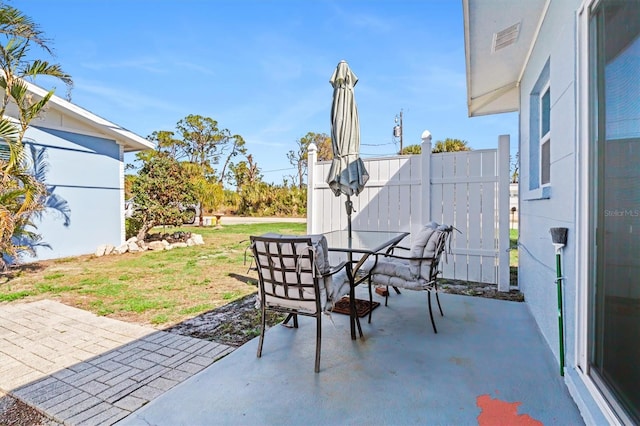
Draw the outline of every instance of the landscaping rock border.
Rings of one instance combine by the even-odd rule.
[[[135,253],[148,250],[160,251],[205,244],[203,238],[200,234],[180,232],[172,234],[151,234],[144,240],[140,240],[136,237],[129,238],[124,244],[116,247],[110,244],[105,244],[99,245],[94,253],[96,257],[100,257],[108,255],[120,255],[126,253]]]

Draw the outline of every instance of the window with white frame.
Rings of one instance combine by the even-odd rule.
[[[540,165],[540,186],[550,185],[550,150],[551,146],[550,127],[550,88],[548,84],[544,90],[539,102],[540,112],[540,139],[539,143],[540,151]]]
[[[550,77],[550,60],[547,60],[530,94],[529,158],[529,190],[542,190],[540,194],[540,198],[548,198],[548,192],[551,181],[551,169],[550,165],[551,161],[551,100]]]

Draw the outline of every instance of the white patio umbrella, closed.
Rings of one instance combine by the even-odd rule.
[[[357,76],[352,72],[347,62],[343,60],[337,66],[330,80],[333,89],[333,98],[331,114],[331,134],[333,153],[334,158],[326,181],[337,197],[344,193],[347,197],[346,208],[348,223],[348,235],[351,239],[351,215],[353,211],[353,205],[350,199],[351,195],[357,195],[361,192],[369,177],[364,165],[359,155],[360,139],[360,133],[358,113],[354,93],[354,87],[358,80]]]

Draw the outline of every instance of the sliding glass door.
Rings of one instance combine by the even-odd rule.
[[[640,1],[612,1],[602,0],[593,12],[590,33],[590,100],[592,131],[592,152],[595,159],[591,169],[592,194],[595,201],[592,213],[592,255],[594,270],[591,291],[590,373],[617,412],[628,417],[636,423],[640,423]]]

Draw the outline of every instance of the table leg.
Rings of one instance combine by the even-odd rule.
[[[349,281],[350,288],[349,293],[349,307],[350,325],[351,339],[354,340],[356,339],[355,324],[356,315],[355,294],[355,282],[351,265],[351,262],[347,266],[347,274]]]

